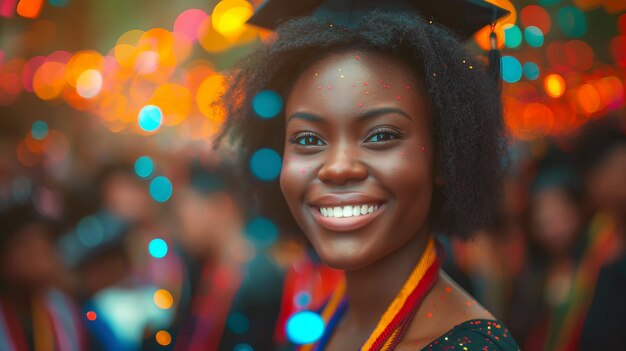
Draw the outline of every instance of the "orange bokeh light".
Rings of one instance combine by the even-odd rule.
[[[218,102],[225,89],[225,77],[219,74],[215,74],[205,79],[198,89],[196,97],[197,106],[204,116],[215,122],[221,123],[225,117],[225,112],[224,108],[220,106],[219,107],[212,105],[216,102]]]
[[[51,100],[60,96],[66,83],[65,74],[65,65],[59,62],[49,61],[40,66],[35,73],[33,80],[33,90],[38,97],[44,100]]]
[[[41,10],[43,4],[43,0],[20,0],[17,6],[17,13],[21,16],[27,18],[37,18]]]
[[[565,93],[566,85],[563,77],[558,74],[549,74],[544,80],[544,88],[546,92],[550,97],[557,98],[561,97]]]
[[[485,0],[488,2],[496,5],[509,11],[511,13],[498,21],[494,28],[497,36],[497,42],[498,48],[504,47],[504,32],[503,25],[508,24],[515,24],[517,17],[517,13],[513,4],[508,0]],[[490,41],[489,37],[491,32],[491,26],[487,25],[476,33],[474,36],[476,43],[484,50],[490,50]]]

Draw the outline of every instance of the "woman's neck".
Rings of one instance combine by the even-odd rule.
[[[346,272],[346,293],[349,303],[345,316],[341,324],[346,332],[371,332],[376,326],[379,320],[398,293],[420,259],[431,236],[427,230],[421,230],[408,243],[393,253],[361,269]]]

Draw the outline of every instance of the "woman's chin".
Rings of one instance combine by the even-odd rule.
[[[356,271],[364,268],[374,261],[372,258],[356,252],[351,252],[351,250],[340,250],[333,248],[316,248],[316,251],[322,262],[326,265],[332,268],[347,271]]]

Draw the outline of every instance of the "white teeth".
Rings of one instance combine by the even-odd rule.
[[[354,217],[364,215],[366,215],[375,211],[380,207],[376,204],[372,204],[370,205],[366,204],[364,205],[349,205],[341,207],[338,206],[334,207],[321,207],[319,210],[321,214],[325,217],[333,217],[337,218],[350,217]]]
[[[334,212],[334,217],[340,218],[343,217],[343,209],[340,207],[334,207],[333,214]]]
[[[352,215],[352,206],[344,206],[343,209],[343,217],[351,217]]]

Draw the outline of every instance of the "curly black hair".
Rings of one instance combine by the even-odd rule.
[[[238,149],[245,169],[253,153],[260,148],[270,148],[282,155],[284,146],[285,130],[284,112],[272,119],[259,118],[252,109],[252,100],[259,91],[270,89],[286,97],[299,74],[316,61],[331,53],[349,50],[384,53],[400,59],[413,66],[433,112],[432,129],[438,174],[443,178],[445,184],[435,187],[429,217],[431,231],[468,238],[473,232],[490,224],[500,199],[500,189],[506,146],[501,104],[498,86],[486,72],[482,61],[474,59],[450,31],[412,11],[391,14],[380,11],[371,11],[354,29],[326,23],[310,16],[287,20],[278,27],[275,40],[237,62],[227,77],[228,88],[220,101],[228,116],[217,139],[217,145],[229,145]],[[265,182],[257,180],[248,169],[246,183],[261,202],[260,211],[278,222],[284,232],[299,232],[280,190],[278,181]]]

